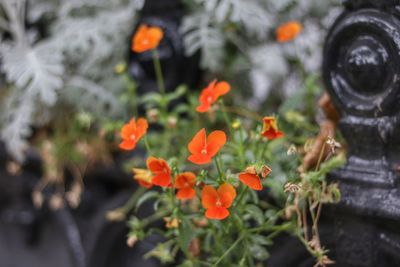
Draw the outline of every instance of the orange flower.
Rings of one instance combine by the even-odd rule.
[[[271,170],[268,166],[264,165],[261,168],[260,174],[258,174],[254,166],[246,168],[245,171],[240,173],[239,175],[239,179],[242,183],[246,185],[252,189],[257,191],[261,191],[263,188],[261,181],[260,176],[264,178],[265,178],[270,174]]]
[[[197,111],[202,113],[208,111],[211,107],[211,105],[217,101],[219,97],[224,95],[228,93],[230,90],[230,86],[227,82],[223,81],[217,83],[217,80],[213,80],[205,89],[203,89],[200,95],[199,100],[200,104],[196,109]]]
[[[211,186],[207,185],[203,188],[202,193],[202,204],[206,211],[205,216],[210,219],[222,220],[229,216],[229,211],[228,209],[232,204],[236,196],[236,190],[232,185],[225,183],[220,186],[217,190]]]
[[[211,160],[217,153],[226,143],[226,134],[222,131],[212,131],[206,138],[206,130],[203,128],[195,135],[189,144],[188,148],[191,154],[187,159],[193,163],[201,165],[202,164],[208,164]]]
[[[196,193],[195,189],[194,188],[196,180],[196,176],[194,173],[190,172],[185,172],[175,176],[175,188],[179,190],[178,191],[176,195],[177,199],[185,200],[186,199],[191,199],[195,197]]]
[[[151,184],[152,179],[152,175],[151,171],[144,169],[133,168],[134,178],[139,184],[140,185],[146,188],[151,188],[152,186],[152,182]]]
[[[284,133],[280,131],[279,131],[275,117],[264,117],[263,120],[263,126],[262,135],[266,137],[271,140],[285,136],[284,135]]]
[[[252,189],[257,191],[261,191],[263,187],[262,188],[261,180],[257,173],[257,172],[254,166],[250,166],[252,167],[247,167],[243,173],[242,171],[239,175],[239,179],[242,183],[246,185]]]
[[[299,22],[293,21],[291,21],[284,24],[280,25],[276,31],[277,40],[282,43],[291,41],[297,37],[300,33],[302,30],[302,26]]]
[[[141,53],[150,50],[155,49],[159,44],[164,35],[162,29],[159,27],[153,26],[153,27],[145,25],[140,25],[140,26],[135,34],[132,39],[132,44],[131,48],[133,52]]]
[[[158,159],[154,157],[149,157],[147,160],[147,165],[148,169],[152,172],[154,176],[152,177],[151,182],[153,185],[157,185],[162,187],[166,187],[170,186],[171,182],[171,171],[166,161],[162,159]]]
[[[119,146],[121,149],[128,150],[133,150],[136,146],[137,143],[141,138],[147,131],[148,125],[147,120],[143,118],[139,118],[136,123],[135,118],[132,118],[129,123],[125,124],[121,129],[121,137],[123,141],[121,142]]]

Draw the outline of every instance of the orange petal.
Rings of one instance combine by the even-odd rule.
[[[125,140],[120,143],[119,147],[124,150],[133,150],[136,146],[136,142],[132,140]]]
[[[189,148],[190,153],[195,154],[199,154],[203,151],[202,150],[206,148],[206,131],[203,127],[193,138],[188,145],[188,150]]]
[[[208,219],[211,219],[222,220],[228,217],[230,213],[229,212],[227,208],[221,207],[213,207],[208,209],[207,208],[205,215]]]
[[[141,25],[138,29],[133,38],[132,43],[132,50],[135,52],[139,53],[144,52],[148,50],[155,49],[159,44],[159,43],[163,37],[163,32],[161,28],[157,27],[149,27],[145,25]]]
[[[152,156],[148,158],[146,163],[147,163],[147,168],[153,172],[162,172],[169,171],[169,169],[168,165],[166,161],[162,159],[158,159]]]
[[[259,177],[257,175],[248,173],[241,173],[239,176],[240,181],[251,188],[251,189],[259,191],[263,188]]]
[[[174,180],[175,182],[175,188],[180,189],[187,187],[193,187],[195,184],[196,179],[196,175],[194,173],[190,172],[186,172],[176,175]]]
[[[140,25],[138,29],[132,39],[132,50],[135,52],[139,53],[143,52],[147,50],[147,46],[145,45],[143,45],[143,40],[148,37],[146,37],[148,29],[148,26],[146,25]]]
[[[196,111],[202,113],[207,112],[211,107],[211,105],[207,103],[201,103],[200,105],[196,107]]]
[[[222,81],[218,83],[217,84],[214,90],[215,90],[215,92],[217,96],[218,97],[222,96],[226,94],[230,91],[230,87],[229,83],[225,82],[226,81]]]
[[[161,187],[168,187],[170,185],[171,181],[171,177],[169,173],[159,173],[153,177],[152,180],[152,184],[157,185]]]
[[[236,196],[236,191],[234,187],[231,184],[225,183],[219,187],[217,191],[223,207],[228,208],[231,206]]]
[[[139,118],[136,125],[136,131],[137,139],[141,138],[147,131],[148,127],[148,123],[146,119],[142,118]]]
[[[134,134],[134,129],[130,123],[126,124],[121,128],[121,138],[127,140],[125,139],[130,139],[131,135]]]
[[[148,34],[152,42],[152,44],[153,48],[157,47],[159,43],[163,37],[164,34],[163,33],[162,29],[158,27],[150,27],[148,31]]]
[[[196,192],[195,189],[191,188],[192,187],[189,187],[185,188],[179,189],[176,195],[177,199],[181,199],[183,200],[187,199],[191,199],[195,197],[196,196]]]
[[[136,180],[140,186],[147,188],[151,188],[153,186],[152,183],[149,183],[142,180]]]
[[[281,25],[277,30],[276,32],[277,40],[280,42],[287,42],[292,40],[297,37],[297,36],[302,30],[302,26],[299,22],[293,21],[286,23]]]
[[[262,133],[263,136],[269,138],[267,139],[272,140],[283,137],[284,135],[284,133],[280,131],[272,129],[269,130]]]
[[[217,206],[216,205],[216,203],[218,198],[218,194],[216,190],[212,186],[206,185],[203,189],[201,194],[202,206],[206,209]]]
[[[196,154],[194,155],[190,155],[188,158],[189,161],[195,164],[201,165],[210,163],[212,159],[209,155],[205,154]]]
[[[226,134],[222,131],[212,131],[214,132],[210,133],[207,139],[207,152],[210,157],[213,157],[220,149],[220,148],[224,146],[226,142]]]

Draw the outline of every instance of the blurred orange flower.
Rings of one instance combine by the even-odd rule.
[[[143,118],[139,118],[136,123],[135,117],[134,119],[133,117],[130,121],[121,128],[121,135],[122,141],[119,146],[121,149],[128,150],[133,150],[136,146],[137,143],[147,131],[148,125],[148,124],[147,120]]]
[[[132,39],[132,45],[131,47],[132,51],[139,53],[154,49],[158,46],[164,34],[161,28],[156,26],[151,27],[143,24],[144,25],[140,25],[138,29]]]
[[[252,189],[257,191],[261,191],[263,188],[260,178],[256,173],[253,173],[247,172],[246,171],[239,174],[239,178],[242,183],[246,185]]]
[[[201,165],[209,163],[212,159],[225,144],[226,142],[226,134],[222,131],[212,131],[206,138],[206,130],[203,128],[195,135],[189,144],[188,148],[191,154],[188,158],[190,162]]]
[[[213,80],[207,87],[203,89],[200,95],[199,100],[200,104],[195,110],[202,113],[207,111],[211,108],[212,104],[216,102],[220,96],[222,96],[226,94],[230,91],[230,86],[227,82],[223,81],[217,83],[217,80]]]
[[[152,178],[153,175],[152,175],[151,171],[144,169],[133,168],[134,179],[142,186],[146,188],[151,188],[152,186],[152,182],[151,184]]]
[[[162,159],[158,159],[154,157],[149,157],[147,160],[147,166],[148,168],[153,174],[151,181],[152,185],[157,185],[162,187],[166,187],[170,186],[171,182],[171,171],[166,161]]]
[[[257,172],[254,166],[249,167],[245,169],[245,171],[240,173],[239,175],[239,179],[242,183],[246,185],[252,189],[257,191],[261,191],[263,188],[262,183],[261,185],[261,180],[260,175],[262,178],[266,178],[270,173],[272,169],[265,165],[263,165],[259,174]]]
[[[236,190],[232,185],[225,183],[220,186],[217,190],[211,186],[207,185],[203,188],[201,197],[203,206],[206,210],[205,216],[209,219],[223,220],[230,214],[228,209],[232,204],[236,196]]]
[[[301,32],[303,27],[302,26],[299,22],[293,21],[291,21],[284,24],[280,25],[276,31],[276,35],[278,42],[282,43],[291,41],[297,37],[300,33]]]
[[[284,133],[280,131],[279,131],[275,117],[264,117],[263,120],[263,126],[262,135],[266,137],[271,140],[279,138],[284,136]]]
[[[178,191],[176,195],[177,199],[185,200],[186,199],[191,199],[195,197],[196,196],[196,192],[194,188],[196,180],[196,176],[194,173],[190,172],[185,172],[179,174],[175,176],[175,183],[174,185],[177,190],[178,188]]]

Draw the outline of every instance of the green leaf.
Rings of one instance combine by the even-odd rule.
[[[142,195],[138,200],[136,205],[135,210],[136,212],[139,209],[142,204],[151,199],[157,198],[159,195],[159,193],[155,191],[149,191]]]
[[[189,112],[189,106],[185,104],[180,104],[178,105],[174,108],[173,113],[178,114],[180,114]]]
[[[265,236],[261,235],[252,235],[250,238],[253,243],[255,244],[269,246],[273,244],[272,240],[266,238]]]
[[[181,264],[176,267],[193,267],[195,266],[194,263],[189,260],[184,261],[182,264]]]
[[[263,246],[256,244],[252,244],[250,248],[250,251],[254,258],[261,261],[264,261],[269,258],[270,255],[269,254],[266,248],[262,247]]]
[[[338,155],[325,162],[321,164],[321,167],[319,172],[323,174],[326,174],[337,168],[341,166],[345,163],[345,157],[342,155]]]
[[[271,209],[270,209],[266,211],[265,214],[266,219],[272,223],[270,224],[274,224],[278,219],[279,218],[276,211]]]
[[[207,252],[212,251],[213,245],[213,234],[210,230],[209,232],[207,232],[205,237],[204,238],[204,248],[205,252]]]
[[[246,208],[246,210],[254,220],[256,220],[257,223],[261,225],[264,221],[265,220],[263,212],[258,206],[254,205],[247,205]]]
[[[175,91],[166,95],[166,98],[167,102],[170,102],[179,98],[184,95],[187,91],[187,86],[185,85],[180,85]]]
[[[138,100],[139,103],[142,104],[160,104],[162,100],[162,96],[158,93],[147,93],[139,99]]]
[[[194,233],[192,229],[192,225],[191,225],[189,220],[182,218],[182,221],[179,227],[178,243],[182,251],[188,252],[189,245],[191,241],[193,238]]]

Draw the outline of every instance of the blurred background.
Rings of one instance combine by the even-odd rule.
[[[8,267],[31,266],[131,266],[157,264],[153,262],[142,263],[142,254],[157,242],[156,238],[129,250],[126,244],[126,227],[124,223],[110,223],[106,217],[107,212],[124,204],[135,189],[130,176],[124,170],[124,161],[128,155],[119,154],[116,147],[115,132],[131,115],[127,107],[130,101],[140,101],[140,95],[157,89],[151,54],[134,54],[130,50],[132,36],[138,24],[143,23],[160,26],[166,33],[159,50],[168,92],[183,84],[191,90],[198,92],[206,80],[219,77],[235,84],[235,98],[251,109],[267,114],[278,112],[284,114],[290,108],[301,108],[312,121],[317,117],[314,100],[321,95],[320,72],[323,42],[329,28],[342,10],[339,0],[78,0],[0,0],[0,138],[0,266]],[[282,44],[276,41],[275,31],[278,26],[288,21],[299,21],[303,26],[303,32],[292,42]]]

